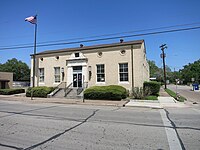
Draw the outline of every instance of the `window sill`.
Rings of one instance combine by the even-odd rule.
[[[62,82],[55,82],[52,84],[57,85],[61,83]]]
[[[120,81],[119,84],[131,84],[127,81]]]
[[[107,84],[104,82],[96,82],[96,84]]]
[[[46,84],[43,82],[39,82],[39,86],[42,86],[40,85],[44,86]]]

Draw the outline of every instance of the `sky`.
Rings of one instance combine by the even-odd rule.
[[[28,48],[22,49],[18,48],[8,49],[3,49],[6,47],[11,47],[33,45],[34,41],[34,25],[24,21],[25,18],[36,14],[38,14],[37,44],[53,41],[52,43],[78,41],[82,38],[85,40],[89,39],[102,38],[111,37],[110,34],[117,34],[112,36],[117,36],[141,34],[149,32],[153,32],[178,29],[183,28],[200,27],[200,0],[115,0],[34,0],[0,0],[0,63],[4,63],[9,59],[16,58],[26,63],[30,66],[30,56],[33,52],[33,48]],[[172,70],[176,70],[183,68],[183,66],[200,59],[200,29],[193,30],[140,36],[135,36],[127,38],[124,38],[124,41],[139,40],[144,39],[147,53],[147,59],[155,61],[157,66],[162,67],[162,60],[160,57],[161,51],[159,47],[162,44],[167,44],[166,55],[166,63]],[[78,47],[82,43],[77,43],[75,44],[68,44],[56,46],[37,47],[37,52],[41,52],[47,50],[54,50],[63,48]],[[116,39],[93,42],[83,42],[82,44],[86,46],[119,42],[119,38]]]

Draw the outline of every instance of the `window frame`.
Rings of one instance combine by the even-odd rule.
[[[77,58],[81,57],[80,56],[80,54],[81,53],[78,52],[74,53],[74,57]]]
[[[99,83],[105,83],[105,64],[96,64],[96,82]],[[100,79],[103,78],[103,80]]]
[[[44,68],[39,68],[39,81],[40,83],[44,83],[44,77],[45,79],[44,72]],[[42,72],[42,70],[43,70],[43,71]]]
[[[61,81],[61,72],[60,67],[54,67],[54,83],[60,83]],[[57,71],[56,73],[56,69],[59,69],[58,73]]]
[[[119,82],[122,83],[129,83],[129,72],[128,63],[119,63],[119,71],[118,69],[119,73]],[[126,65],[128,66],[125,66]]]

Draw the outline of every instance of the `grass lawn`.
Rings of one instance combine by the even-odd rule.
[[[158,100],[157,96],[151,95],[149,96],[147,96],[142,99],[146,100]]]

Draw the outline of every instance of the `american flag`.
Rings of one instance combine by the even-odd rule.
[[[26,18],[25,21],[27,21],[33,24],[36,24],[37,22],[37,15],[33,16],[31,16]]]

